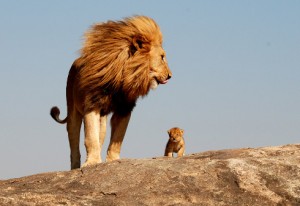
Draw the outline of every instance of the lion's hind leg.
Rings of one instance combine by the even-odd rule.
[[[74,110],[72,111],[71,111],[68,117],[67,123],[67,127],[69,142],[71,152],[70,156],[71,162],[71,169],[81,168],[80,167],[80,157],[81,159],[79,143],[80,141],[80,132],[82,121],[82,116],[78,111]]]

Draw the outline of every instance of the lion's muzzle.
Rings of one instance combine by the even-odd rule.
[[[170,74],[169,73],[167,79],[161,82],[158,83],[162,84],[166,84],[167,83],[170,78],[171,80],[172,75]]]

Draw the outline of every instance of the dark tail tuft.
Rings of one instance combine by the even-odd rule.
[[[60,112],[59,108],[55,106],[56,107],[52,107],[50,111],[50,114],[53,119],[57,122],[61,124],[63,124],[67,122],[67,117],[64,119],[63,120],[59,119]]]

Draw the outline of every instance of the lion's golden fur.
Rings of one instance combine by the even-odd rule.
[[[127,18],[123,21],[110,21],[106,23],[94,25],[85,35],[86,40],[81,51],[81,56],[77,61],[81,68],[77,78],[79,78],[78,89],[80,93],[84,93],[87,97],[85,104],[92,105],[94,100],[99,94],[99,87],[109,91],[121,91],[126,94],[128,101],[134,101],[140,96],[145,96],[148,92],[150,88],[150,51],[153,46],[161,46],[162,42],[162,35],[158,26],[153,20],[147,17],[139,17],[137,18]],[[135,49],[137,45],[133,45],[134,37],[138,43],[144,44],[140,50]]]
[[[80,163],[78,160],[78,141],[80,128],[79,127],[83,118],[85,125],[85,132],[87,153],[89,153],[88,142],[99,138],[93,131],[99,129],[95,121],[106,121],[106,115],[113,111],[115,117],[112,118],[112,125],[117,125],[112,129],[111,142],[108,152],[114,153],[111,145],[117,141],[122,142],[130,116],[130,114],[135,105],[138,97],[147,95],[150,89],[155,87],[160,83],[164,84],[172,75],[165,58],[165,52],[162,47],[162,35],[159,27],[153,19],[145,16],[136,16],[127,18],[120,21],[109,21],[105,23],[95,24],[86,32],[84,44],[80,52],[80,57],[74,61],[69,73],[67,84],[67,100],[68,114],[65,120],[59,120],[59,108],[53,107],[51,111],[51,115],[57,122],[62,123],[67,122],[67,127],[69,136],[71,151],[71,160],[72,168],[77,168]],[[93,160],[89,160],[89,154],[86,163],[94,164]],[[118,155],[110,156],[110,160],[118,158]],[[100,136],[100,149],[104,137]],[[90,128],[86,126],[92,124],[96,126]],[[99,161],[97,156],[95,161]],[[100,122],[102,125],[107,123]],[[86,135],[90,133],[94,135]],[[120,148],[122,144],[118,144]]]
[[[165,151],[165,156],[168,156],[171,157],[175,155],[172,153],[177,153],[179,158],[180,157],[183,156],[185,152],[185,143],[183,135],[184,134],[184,130],[177,127],[175,127],[168,130],[169,139],[166,146]]]

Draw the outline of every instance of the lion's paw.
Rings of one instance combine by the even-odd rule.
[[[95,165],[101,163],[101,160],[87,160],[81,167],[81,168]]]

